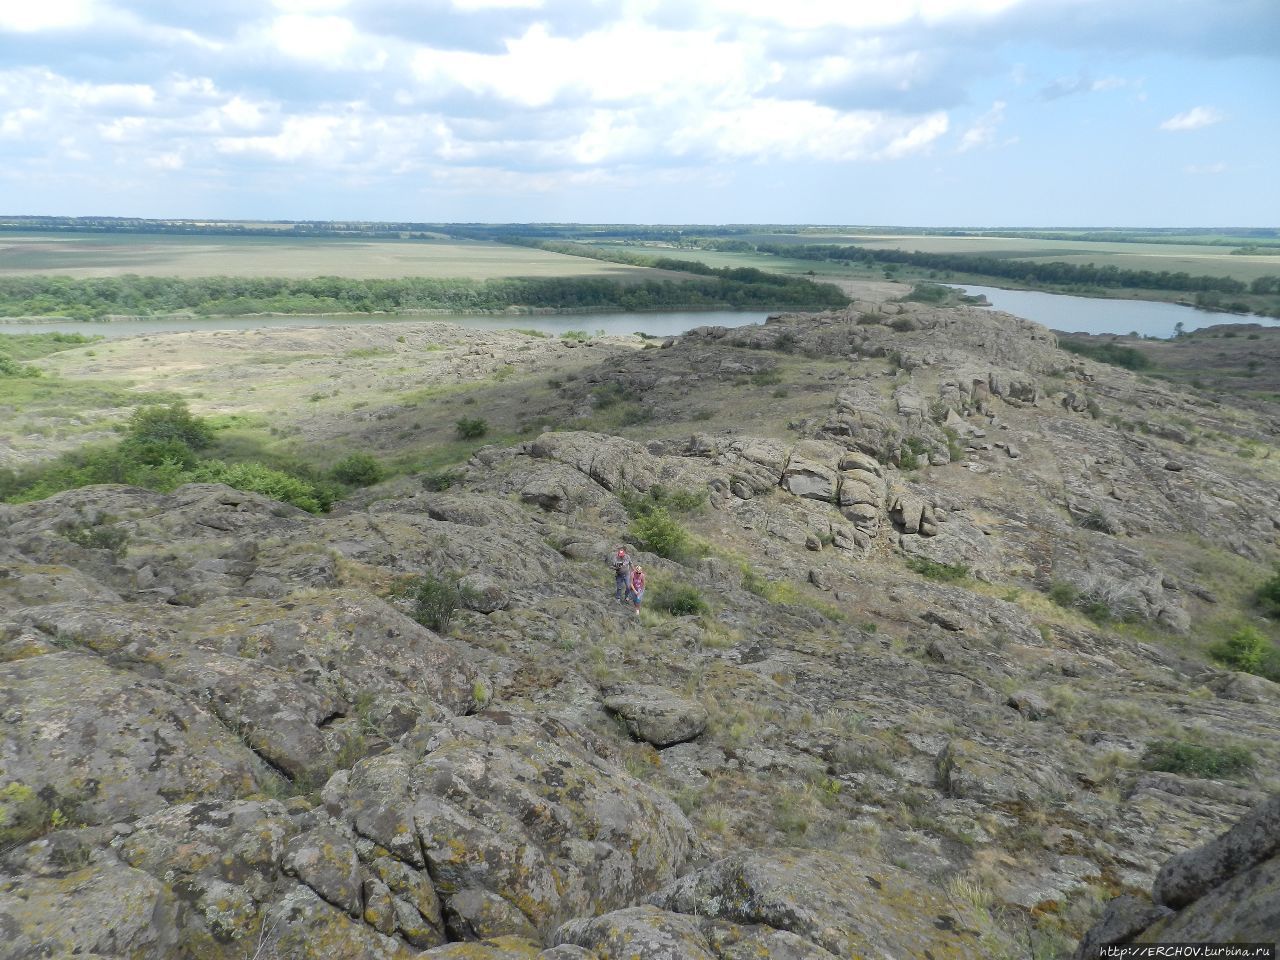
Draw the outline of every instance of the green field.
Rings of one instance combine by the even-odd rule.
[[[976,254],[1007,259],[1029,259],[1104,266],[1113,265],[1119,269],[1182,272],[1194,275],[1224,276],[1248,282],[1260,276],[1280,274],[1280,254],[1231,255],[1229,246],[1196,243],[1093,241],[990,236],[884,235],[832,232],[824,233],[750,235],[742,238],[753,243],[789,243],[855,245],[871,249],[892,249],[943,254]],[[754,265],[735,258],[734,264]]]
[[[561,255],[529,247],[460,240],[437,241],[357,240],[322,238],[287,238],[106,234],[31,233],[0,236],[0,276],[40,274],[90,278],[130,274],[183,277],[226,276],[303,278],[326,276],[367,279],[417,277],[485,280],[518,277],[592,277],[624,281],[655,279],[685,279],[684,275]]]
[[[754,268],[784,275],[806,276],[812,274],[817,278],[862,278],[881,275],[882,269],[870,269],[857,265],[852,266],[832,261],[795,259],[754,252],[726,252],[656,243],[616,243],[594,242],[589,245],[604,251],[699,262],[713,268]]]

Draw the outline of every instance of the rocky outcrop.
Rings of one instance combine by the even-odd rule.
[[[621,688],[604,699],[605,706],[625,722],[632,735],[660,748],[694,739],[705,730],[709,718],[705,707],[662,688],[649,685],[640,685]]]
[[[354,832],[380,845],[412,868],[428,871],[441,897],[450,933],[463,939],[546,934],[568,918],[626,905],[672,877],[685,862],[692,840],[689,824],[675,805],[633,780],[605,758],[612,752],[595,738],[555,721],[501,711],[452,720],[436,728],[419,753],[396,751],[362,761],[326,788],[325,803],[335,815],[348,815]]]
[[[1103,946],[1128,943],[1223,942],[1244,943],[1270,943],[1280,934],[1280,796],[1272,796],[1248,813],[1228,831],[1199,848],[1177,855],[1162,867],[1151,890],[1152,903],[1125,897],[1112,902],[1101,920],[1085,935],[1076,954],[1078,960],[1092,960]]]
[[[898,869],[882,864],[815,852],[772,851],[733,856],[684,877],[654,895],[650,902],[664,909],[748,925],[762,925],[790,932],[834,956],[887,955],[928,955],[938,958],[977,958],[987,956],[975,919]],[[905,926],[900,918],[910,913],[917,921]]]

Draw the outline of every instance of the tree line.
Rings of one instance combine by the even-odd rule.
[[[95,321],[113,315],[138,316],[180,313],[223,316],[262,313],[397,313],[430,310],[453,312],[499,312],[509,308],[632,311],[695,308],[831,308],[847,305],[848,299],[833,286],[751,270],[713,271],[698,264],[700,275],[686,280],[656,279],[627,283],[609,279],[581,277],[492,279],[486,280],[423,278],[396,279],[207,277],[197,278],[127,276],[104,278],[73,278],[57,276],[20,276],[0,278],[0,317],[54,316]]]
[[[1210,291],[1231,294],[1248,293],[1251,285],[1230,277],[1195,275],[1179,272],[1120,269],[1113,265],[1077,264],[1055,261],[1011,259],[975,254],[931,253],[890,249],[873,249],[860,246],[757,244],[757,252],[798,259],[828,260],[847,263],[908,265],[934,270],[981,275],[1034,283],[1193,292]],[[1255,282],[1260,289],[1275,280],[1264,277]]]

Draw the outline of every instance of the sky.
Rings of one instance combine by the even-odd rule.
[[[635,223],[796,223],[935,226],[1280,226],[1280,0],[207,0],[0,0],[0,214],[97,215],[173,218]]]

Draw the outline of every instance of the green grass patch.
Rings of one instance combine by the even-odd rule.
[[[1280,682],[1280,648],[1252,625],[1243,625],[1226,639],[1211,646],[1208,651],[1212,657],[1230,668],[1263,677],[1274,682]]]
[[[646,598],[650,606],[675,616],[698,616],[710,612],[710,608],[698,588],[688,584],[679,584],[664,580],[660,580],[653,583],[648,589]]]
[[[1274,574],[1262,583],[1256,592],[1256,600],[1258,604],[1269,617],[1280,619],[1280,568],[1277,568]]]
[[[1255,762],[1252,753],[1246,748],[1239,746],[1221,747],[1205,746],[1177,740],[1157,740],[1149,745],[1142,759],[1144,767],[1149,770],[1168,772],[1192,777],[1210,779],[1238,777],[1251,771]]]
[[[1147,356],[1136,349],[1109,342],[1100,344],[1082,341],[1063,339],[1058,342],[1061,349],[1101,362],[1136,371],[1152,368],[1153,363]]]
[[[908,569],[934,581],[946,583],[957,583],[964,582],[969,579],[970,571],[966,565],[941,563],[920,557],[907,557],[905,563]]]

